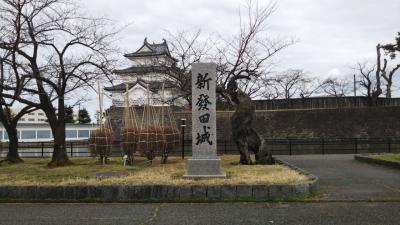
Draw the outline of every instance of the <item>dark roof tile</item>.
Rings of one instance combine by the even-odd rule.
[[[127,68],[118,70],[114,70],[114,73],[121,75],[135,73],[141,75],[151,72],[168,73],[166,74],[178,73],[179,71],[180,70],[176,67],[156,66],[132,66]]]
[[[161,89],[163,81],[151,81],[151,82],[140,79],[139,79],[135,82],[126,83],[128,84],[128,89],[130,89],[133,87],[138,84],[144,88],[147,88],[147,85],[149,85],[149,90],[153,92],[156,92]],[[109,87],[105,87],[104,90],[114,92],[125,92],[126,88],[125,83],[122,83],[117,85]],[[175,83],[169,80],[166,80],[164,81],[165,85],[165,89],[170,89],[175,87]]]
[[[146,37],[143,44],[136,52],[125,54],[124,56],[129,58],[130,57],[142,57],[149,56],[166,55],[168,56],[175,61],[177,61],[176,59],[172,57],[169,50],[168,45],[165,39],[164,38],[162,43],[154,44],[156,43],[151,44],[147,42],[147,38]],[[152,51],[150,52],[137,52],[145,46],[147,47]]]

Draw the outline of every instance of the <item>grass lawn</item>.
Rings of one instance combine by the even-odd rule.
[[[89,185],[98,184],[167,184],[174,185],[197,184],[292,184],[307,181],[307,177],[285,166],[279,165],[238,165],[239,156],[235,155],[230,155],[226,156],[222,156],[223,165],[223,169],[228,175],[228,179],[202,179],[194,180],[181,178],[185,170],[185,160],[182,160],[178,157],[170,157],[167,164],[160,164],[158,159],[151,164],[147,163],[144,158],[136,157],[133,167],[123,167],[121,158],[111,158],[109,164],[103,166],[99,164],[97,158],[83,157],[72,158],[73,165],[59,168],[51,168],[45,167],[50,158],[26,158],[24,163],[15,165],[10,165],[6,164],[0,165],[0,185],[68,185],[85,184]],[[98,178],[93,174],[115,172],[124,174],[123,176],[117,177],[108,177]]]
[[[400,153],[395,154],[393,153],[385,153],[386,154],[369,155],[372,157],[379,159],[391,161],[400,162]]]

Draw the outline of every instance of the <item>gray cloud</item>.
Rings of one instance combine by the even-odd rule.
[[[391,0],[282,0],[278,2],[278,9],[269,22],[269,26],[272,35],[289,36],[297,38],[299,42],[286,50],[279,56],[280,68],[301,68],[314,75],[324,77],[333,72],[345,75],[350,73],[349,66],[365,59],[373,61],[375,54],[375,46],[378,42],[385,43],[392,42],[396,34],[400,29],[398,22],[400,18],[400,1]],[[223,35],[233,35],[238,30],[238,8],[247,1],[233,0],[137,0],[87,0],[81,2],[87,13],[108,17],[120,23],[134,22],[121,35],[122,39],[118,44],[124,52],[134,51],[139,47],[146,36],[152,41],[158,42],[166,35],[165,30],[175,30],[200,28],[206,33],[219,33]],[[259,1],[261,5],[265,1]]]

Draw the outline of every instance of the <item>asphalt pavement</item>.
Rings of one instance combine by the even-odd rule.
[[[67,225],[90,224],[109,225],[113,224],[148,225],[152,224],[169,225],[258,225],[264,224],[285,225],[293,224],[298,225],[319,225],[323,224],[332,225],[336,224],[345,225],[351,224],[370,225],[398,225],[400,220],[400,202],[376,202],[372,203],[364,202],[325,202],[323,203],[208,203],[194,204],[189,203],[125,204],[46,204],[39,203],[35,204],[0,204],[0,225],[7,225],[21,224],[28,225]]]
[[[386,200],[396,200],[400,201],[400,170],[383,166],[364,163],[354,160],[354,155],[350,154],[346,155],[305,155],[281,156],[277,157],[307,171],[317,176],[319,180],[321,194],[317,198],[321,200],[375,200],[379,201]]]

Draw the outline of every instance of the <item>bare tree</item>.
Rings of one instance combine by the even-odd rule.
[[[386,82],[386,97],[391,99],[392,93],[393,78],[396,73],[399,68],[400,70],[400,63],[394,66],[390,69],[388,67],[388,60],[387,58],[383,58],[383,63],[382,60],[382,55],[381,50],[383,50],[385,54],[389,56],[390,60],[394,60],[398,54],[395,53],[400,52],[400,31],[397,38],[396,36],[396,40],[395,44],[389,44],[383,45],[379,44],[376,46],[377,58],[376,80],[377,86],[377,90],[375,94],[376,99],[380,95],[382,94],[381,81],[381,76]]]
[[[261,78],[262,77],[266,77],[270,74],[263,74],[257,79],[251,79],[249,80],[245,79],[240,81],[239,84],[242,91],[246,93],[249,97],[253,99],[254,98],[261,97],[265,95],[266,90],[264,90],[265,86],[264,88]]]
[[[217,54],[213,57],[218,63],[218,71],[217,76],[219,86],[226,87],[231,78],[243,77],[247,78],[237,80],[240,88],[247,91],[247,94],[255,94],[254,86],[258,88],[262,85],[260,77],[270,74],[273,66],[273,57],[281,51],[294,43],[292,39],[276,38],[271,38],[266,28],[268,20],[276,9],[276,2],[271,2],[265,7],[259,6],[258,2],[249,1],[244,9],[245,18],[241,12],[239,15],[240,21],[238,34],[232,38],[221,38],[221,44],[217,45]],[[249,85],[253,88],[249,89]]]
[[[263,88],[262,97],[267,99],[270,100],[281,98],[283,95],[280,91],[277,85],[275,85],[274,80],[270,78],[266,78],[268,79],[263,79]]]
[[[18,153],[18,145],[17,124],[20,118],[24,115],[37,109],[30,106],[25,106],[17,112],[13,112],[11,107],[13,106],[16,101],[12,99],[8,99],[4,98],[1,94],[4,93],[8,93],[14,95],[18,95],[18,91],[20,88],[21,82],[16,83],[12,78],[16,78],[11,75],[13,69],[9,67],[9,57],[11,56],[10,52],[5,52],[0,58],[0,84],[1,82],[0,89],[0,121],[3,125],[7,133],[9,142],[7,157],[3,160],[12,163],[18,163],[23,162]],[[11,93],[4,88],[13,84],[16,84],[17,88],[14,88],[15,91]]]
[[[304,82],[300,83],[299,88],[299,94],[300,98],[308,98],[316,94],[320,93],[321,89],[321,83],[318,78],[314,77],[309,77],[309,81],[308,79],[307,82]]]
[[[239,87],[251,97],[255,97],[262,96],[264,91],[261,77],[268,77],[271,73],[273,65],[272,59],[276,54],[294,43],[292,39],[278,38],[272,38],[266,28],[269,18],[275,10],[276,6],[275,2],[271,2],[264,7],[259,6],[258,1],[248,1],[244,8],[244,13],[239,13],[240,20],[238,33],[232,37],[228,37],[221,35],[204,37],[200,30],[190,31],[179,31],[174,33],[170,32],[168,40],[171,47],[171,54],[178,59],[176,74],[172,76],[176,79],[183,95],[190,101],[190,81],[191,77],[190,70],[192,64],[204,60],[216,61],[217,65],[217,79],[218,85],[224,88],[232,77],[246,77],[251,79],[241,79],[237,80]]]
[[[171,77],[175,79],[177,87],[179,93],[174,98],[185,98],[190,104],[191,88],[191,75],[190,70],[193,63],[196,63],[206,59],[209,55],[209,53],[213,47],[211,43],[211,38],[209,37],[203,40],[202,37],[202,33],[200,29],[195,30],[182,30],[175,32],[167,31],[171,55],[179,61],[172,67],[172,71],[170,73]],[[170,65],[166,65],[167,68],[171,69]],[[157,63],[162,65],[162,61]]]
[[[272,155],[270,150],[266,145],[263,137],[258,134],[252,127],[252,122],[254,115],[254,111],[249,94],[242,91],[244,85],[248,85],[249,80],[256,82],[261,82],[260,76],[270,73],[273,63],[271,60],[275,55],[293,43],[293,41],[284,39],[269,39],[265,37],[266,25],[268,19],[275,9],[275,4],[271,3],[265,7],[259,7],[258,2],[248,2],[246,9],[247,17],[243,18],[240,13],[240,29],[238,35],[230,39],[223,40],[223,45],[218,45],[215,59],[218,63],[217,72],[217,81],[218,83],[217,92],[230,103],[236,105],[236,109],[231,119],[232,131],[232,135],[237,145],[241,155],[240,159],[240,163],[245,164],[251,164],[250,151],[255,153],[256,163],[267,164],[273,163]]]
[[[91,87],[94,81],[109,74],[112,63],[108,58],[113,52],[112,44],[116,31],[109,29],[110,21],[105,19],[88,17],[79,12],[77,5],[70,1],[66,0],[4,0],[0,7],[0,23],[4,27],[0,32],[0,49],[10,51],[13,55],[12,65],[26,65],[20,79],[28,81],[18,96],[2,92],[1,97],[12,99],[32,107],[41,108],[47,116],[54,138],[53,155],[49,166],[61,166],[69,163],[65,143],[65,102],[71,94],[76,92],[83,87]],[[13,90],[13,87],[4,87],[8,90]],[[24,95],[33,96],[27,99]]]
[[[267,79],[264,79],[264,86],[272,86],[276,92],[276,96],[279,96],[281,98],[288,99],[292,98],[297,95],[299,95],[302,97],[307,97],[311,95],[315,92],[314,88],[310,86],[312,80],[303,70],[295,69],[287,70]]]
[[[368,66],[367,62],[358,62],[357,65],[356,69],[358,74],[359,81],[358,82],[359,86],[363,89],[363,95],[368,96],[366,97],[371,98],[377,90],[376,78],[373,73],[374,73],[375,69],[375,65],[372,66]]]
[[[349,80],[336,78],[327,78],[321,83],[321,87],[324,93],[325,93],[329,96],[336,97],[343,97],[348,95],[351,91],[351,83]]]

